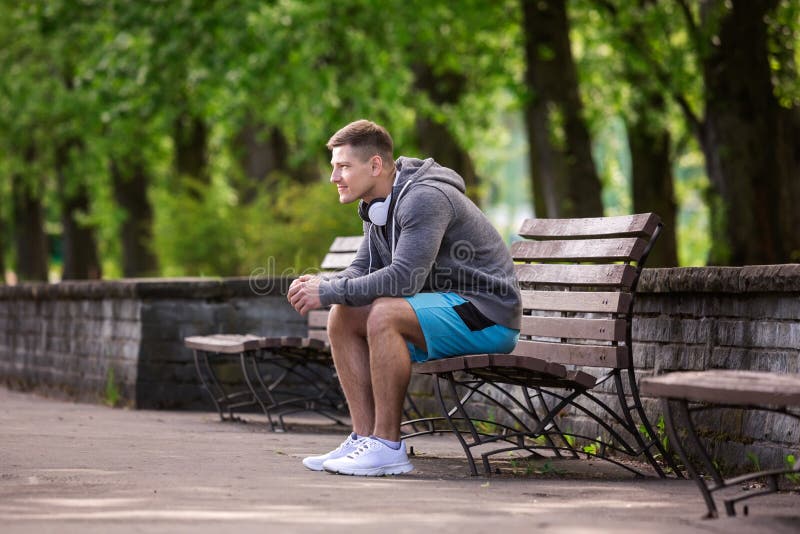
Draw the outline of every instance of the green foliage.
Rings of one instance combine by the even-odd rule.
[[[530,459],[520,459],[512,458],[509,462],[511,474],[515,476],[528,476],[536,474],[543,475],[553,475],[560,476],[566,473],[564,470],[556,467],[551,461],[544,461],[539,467],[538,461]]]
[[[526,171],[521,129],[513,119],[530,96],[522,83],[525,66],[520,3],[514,0],[384,0],[274,0],[166,1],[90,0],[35,0],[0,4],[0,227],[11,221],[11,187],[27,187],[44,200],[48,231],[60,234],[62,199],[82,187],[88,189],[91,206],[77,217],[95,232],[106,278],[121,275],[120,212],[109,175],[112,163],[135,160],[147,168],[148,191],[154,214],[153,248],[164,275],[245,275],[260,267],[304,269],[318,264],[334,235],[361,233],[352,207],[340,207],[320,168],[328,156],[323,145],[332,131],[355,118],[368,117],[386,124],[394,134],[398,153],[416,155],[416,124],[423,117],[446,125],[476,162],[490,213],[507,236],[530,211]],[[679,211],[679,253],[681,265],[704,265],[711,249],[710,235],[720,235],[725,220],[709,221],[710,189],[698,146],[686,140],[694,134],[688,114],[701,115],[703,97],[699,61],[711,36],[696,36],[679,2],[634,2],[615,0],[576,0],[569,3],[572,45],[608,214],[630,212],[630,167],[624,123],[643,118],[655,129],[668,130],[674,142],[675,188]],[[245,202],[233,146],[246,123],[278,129],[286,140],[284,176],[267,178],[255,199]],[[798,106],[800,90],[797,74],[800,10],[795,0],[782,0],[769,18],[769,51],[778,99],[784,107]],[[189,115],[207,126],[207,176],[177,176],[175,121]],[[437,77],[436,89],[421,90],[418,77],[423,65]],[[663,109],[647,104],[651,94],[683,97],[685,109],[669,97]],[[75,143],[64,165],[56,163],[56,150]],[[711,260],[723,263],[728,251],[714,249]],[[312,168],[311,181],[300,178],[300,168]],[[687,3],[693,19],[700,19],[694,3]],[[559,127],[548,133],[563,144]]]
[[[786,456],[785,461],[786,468],[797,471],[796,466],[797,460],[794,454],[790,454]],[[787,473],[785,476],[787,480],[794,484],[800,484],[800,473]]]
[[[122,396],[115,379],[115,374],[113,368],[109,367],[106,376],[106,385],[105,385],[103,402],[110,407],[116,407],[121,403]]]
[[[602,453],[604,449],[605,445],[602,436],[598,436],[594,441],[590,442],[582,447],[582,451],[590,455],[596,456]]]
[[[263,266],[271,257],[278,272],[287,269],[303,270],[316,269],[321,262],[334,237],[338,235],[361,235],[362,223],[356,212],[355,205],[340,205],[334,186],[325,180],[307,186],[285,183],[276,189],[274,202],[270,204],[272,211],[263,223],[262,218],[268,210],[264,209],[265,201],[260,209],[257,202],[250,210],[248,232],[248,242],[254,245],[245,256],[245,266],[249,268]]]
[[[675,197],[679,207],[677,222],[678,252],[679,266],[702,266],[707,264],[711,247],[710,211],[705,199],[709,192],[710,185],[705,172],[702,153],[696,147],[685,152],[675,160],[673,169]]]
[[[756,454],[750,451],[749,450],[746,454],[746,458],[750,461],[756,471],[761,471],[761,469],[760,460]]]
[[[670,451],[669,444],[669,436],[666,430],[666,425],[664,415],[659,415],[655,428],[656,437],[651,436],[643,424],[639,425],[638,430],[645,440],[657,439],[662,448],[667,454],[671,455],[673,460],[678,464],[680,459]],[[663,460],[661,453],[656,450],[653,453],[654,458]],[[667,467],[668,472],[671,468]]]
[[[497,433],[499,426],[496,421],[496,417],[494,409],[490,409],[486,420],[481,420],[473,419],[472,422],[478,432],[482,434],[492,435]]]
[[[360,235],[362,230],[360,220],[354,212],[354,206],[339,206],[335,188],[326,181],[305,186],[284,181],[270,191],[262,191],[250,205],[238,205],[236,195],[225,183],[218,183],[207,189],[189,189],[175,196],[161,190],[155,196],[155,203],[160,206],[156,223],[156,250],[163,263],[164,272],[171,276],[201,275],[210,276],[248,275],[257,269],[267,269],[270,274],[277,274],[289,270],[296,272],[317,268],[336,235]]]

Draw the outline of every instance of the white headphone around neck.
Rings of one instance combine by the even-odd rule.
[[[388,221],[389,212],[392,204],[392,193],[390,192],[389,196],[385,199],[375,199],[367,205],[363,200],[359,202],[358,209],[359,216],[365,221],[373,224],[377,226],[385,226]],[[392,224],[390,245],[392,258],[394,256],[396,224]],[[372,272],[372,264],[371,231],[367,233],[368,239],[369,263],[368,272]],[[403,186],[397,196],[398,202],[412,181],[410,178]]]
[[[391,205],[392,196],[390,192],[388,197],[384,199],[375,199],[366,206],[366,218],[363,213],[360,213],[362,218],[378,226],[385,226],[388,221],[388,217]]]

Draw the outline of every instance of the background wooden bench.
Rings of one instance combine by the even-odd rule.
[[[491,449],[480,454],[485,473],[490,474],[489,456],[521,449],[536,455],[545,448],[558,457],[576,457],[585,454],[606,459],[638,474],[643,474],[629,463],[616,460],[621,456],[646,460],[661,477],[666,474],[658,458],[667,462],[667,468],[680,474],[657,438],[640,401],[631,343],[631,323],[636,284],[647,256],[662,226],[654,213],[628,216],[584,219],[529,219],[524,222],[519,233],[524,239],[511,245],[518,279],[522,288],[523,308],[521,339],[511,354],[470,355],[416,364],[413,372],[435,375],[435,391],[451,430],[458,436],[469,462],[472,474],[478,474],[474,451]],[[568,408],[594,423],[592,434],[582,434],[571,428],[562,428],[560,413]]]
[[[339,424],[344,424],[340,416],[346,412],[345,399],[335,373],[326,332],[328,310],[316,310],[308,314],[308,337],[263,337],[251,334],[245,335],[219,334],[185,338],[185,345],[194,351],[195,366],[201,382],[208,392],[222,420],[239,419],[234,413],[257,405],[266,417],[271,429],[286,430],[284,416],[302,411],[314,412]],[[322,272],[334,272],[350,266],[363,236],[336,237],[321,265]],[[218,376],[217,368],[237,358],[246,388],[233,389]]]
[[[328,309],[308,312],[308,337],[263,337],[252,335],[219,334],[185,338],[185,345],[194,351],[195,366],[202,384],[208,392],[222,420],[239,420],[235,412],[258,406],[266,417],[271,430],[286,430],[285,416],[304,411],[316,413],[341,425],[346,425],[341,417],[346,413],[346,402],[333,366],[327,329]],[[342,236],[336,238],[321,264],[322,273],[332,273],[349,267],[364,236]],[[246,387],[234,389],[218,376],[217,368],[233,360],[237,358]],[[406,395],[405,415],[408,420],[418,417],[419,412],[411,397]],[[409,425],[413,431],[421,431],[421,423],[416,422]]]
[[[768,411],[800,419],[800,375],[731,370],[709,370],[693,372],[675,372],[661,376],[644,378],[641,385],[643,393],[661,398],[671,445],[680,456],[688,472],[696,482],[708,508],[707,517],[717,517],[718,513],[714,497],[729,489],[735,489],[729,497],[721,497],[727,516],[735,516],[735,504],[745,500],[777,491],[780,487],[780,481],[787,473],[800,478],[800,462],[775,468],[763,469],[756,465],[755,472],[725,479],[713,460],[692,419],[692,414],[703,410],[736,408]],[[762,490],[741,491],[740,484],[760,479],[765,480],[765,486]],[[711,478],[707,481],[701,474],[701,470]]]

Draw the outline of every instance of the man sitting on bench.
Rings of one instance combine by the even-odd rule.
[[[402,408],[411,373],[411,363],[465,354],[508,353],[515,347],[520,329],[521,299],[508,247],[479,208],[465,196],[465,183],[457,173],[432,161],[401,157],[393,161],[393,139],[383,127],[362,119],[346,126],[333,135],[326,146],[332,151],[332,183],[336,185],[342,205],[359,200],[359,213],[364,222],[365,238],[349,268],[328,278],[305,275],[292,282],[287,299],[300,314],[332,304],[328,325],[332,356],[349,408],[354,430],[338,449],[302,460],[307,469],[352,475],[377,476],[407,473],[413,469],[400,438]]]

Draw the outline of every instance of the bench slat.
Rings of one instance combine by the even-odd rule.
[[[588,261],[603,262],[626,261],[639,261],[642,257],[648,242],[640,237],[628,238],[583,240],[519,241],[512,244],[511,249],[512,256],[515,261]]]
[[[321,264],[321,269],[325,270],[329,269],[336,270],[346,269],[356,257],[356,252],[332,252],[327,254],[326,255]]]
[[[735,405],[745,405],[800,406],[800,374],[782,374],[767,372],[732,370],[708,370],[689,372],[675,372],[660,376],[643,378],[640,387],[642,393],[651,396]]]
[[[488,355],[484,354],[478,355],[456,356],[418,363],[414,363],[412,368],[414,373],[425,374],[445,373],[450,372],[467,370],[469,365],[473,367],[479,367],[488,365]]]
[[[561,265],[539,264],[515,264],[517,277],[520,283],[531,283],[553,285],[580,286],[615,286],[629,288],[636,278],[636,270],[634,266],[621,264],[615,265]]]
[[[632,300],[632,294],[623,292],[557,291],[521,290],[523,309],[531,309],[553,311],[607,313],[628,313]]]
[[[509,368],[514,367],[545,375],[549,378],[558,379],[566,377],[568,372],[564,366],[559,364],[532,357],[522,357],[511,354],[482,354],[476,355],[455,356],[414,364],[413,369],[414,373],[430,374],[472,370],[476,371],[484,368],[495,367]]]
[[[236,334],[217,334],[208,336],[193,336],[185,338],[184,342],[186,347],[191,349],[217,353],[230,354],[237,354],[246,351],[256,350],[259,349],[261,337],[249,334],[242,335]]]
[[[531,336],[612,341],[624,341],[626,337],[626,321],[621,319],[595,319],[525,316],[522,319],[521,334]]]
[[[340,252],[353,252],[357,251],[363,239],[363,235],[359,235],[357,236],[344,236],[336,237],[329,250],[331,252],[337,253]]]
[[[577,365],[593,367],[624,368],[628,365],[628,353],[624,346],[558,343],[552,342],[520,340],[511,354],[526,356],[543,359],[547,361],[567,365]]]
[[[519,236],[537,239],[571,239],[591,237],[595,238],[632,236],[648,238],[652,236],[660,222],[659,217],[652,213],[621,216],[574,219],[543,219],[531,218],[524,221],[519,232]]]

